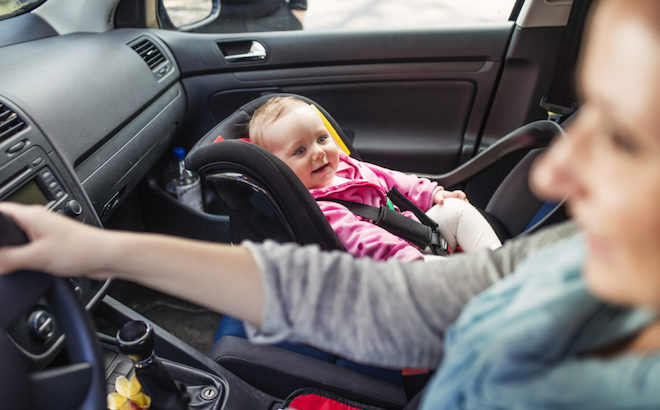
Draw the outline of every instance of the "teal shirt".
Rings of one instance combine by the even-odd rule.
[[[581,237],[574,237],[547,248],[523,263],[516,272],[480,295],[468,304],[456,323],[447,331],[445,342],[445,360],[429,385],[421,409],[624,409],[660,409],[660,354],[650,356],[622,355],[605,360],[584,354],[632,334],[654,319],[651,311],[622,309],[601,302],[589,293],[580,274],[586,249]]]

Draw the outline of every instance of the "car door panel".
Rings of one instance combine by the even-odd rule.
[[[216,123],[244,103],[261,94],[276,91],[298,93],[313,99],[330,112],[349,135],[354,135],[354,145],[364,159],[388,167],[412,172],[439,173],[453,168],[473,152],[485,119],[513,27],[512,22],[493,25],[448,29],[392,32],[258,33],[250,36],[230,37],[163,32],[159,33],[171,48],[179,64],[188,101],[187,120],[184,124],[183,141],[190,145]],[[260,61],[226,62],[218,44],[259,41],[268,53],[266,59]]]
[[[448,171],[456,166],[463,141],[464,133],[476,91],[474,83],[462,80],[422,80],[363,83],[345,83],[333,85],[283,87],[283,91],[306,95],[316,101],[322,101],[324,106],[350,135],[354,136],[353,145],[365,161],[387,165],[388,168],[427,173]]]

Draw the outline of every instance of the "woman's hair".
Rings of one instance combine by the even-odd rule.
[[[307,106],[307,103],[293,96],[277,96],[269,99],[254,112],[248,124],[248,134],[251,141],[257,145],[265,148],[264,135],[267,127],[281,117],[299,106]]]

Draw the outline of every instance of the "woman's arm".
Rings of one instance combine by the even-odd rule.
[[[323,252],[313,246],[279,245],[269,241],[261,245],[246,243],[264,274],[265,304],[261,329],[248,328],[248,333],[255,341],[271,343],[286,340],[303,342],[354,360],[381,366],[402,367],[436,367],[442,356],[442,340],[445,329],[454,322],[465,305],[476,295],[510,273],[527,255],[575,232],[573,224],[559,226],[509,242],[495,251],[484,251],[453,256],[443,261],[400,263],[394,261],[377,262],[367,258],[355,258],[343,252]]]
[[[287,339],[306,342],[355,360],[386,366],[403,367],[432,367],[438,364],[442,353],[442,336],[445,328],[457,318],[464,305],[476,295],[508,273],[527,255],[574,232],[573,225],[564,225],[507,243],[496,251],[486,251],[451,257],[445,261],[426,263],[375,262],[367,258],[357,259],[344,252],[323,252],[314,246],[280,245],[270,241],[262,245],[248,244],[246,248],[154,235],[99,230],[47,211],[43,207],[0,203],[0,211],[9,215],[28,235],[30,243],[24,246],[0,248],[0,274],[20,269],[37,269],[62,276],[115,277],[136,282],[232,315],[255,325],[250,331],[256,341],[270,342]]]
[[[28,235],[30,243],[24,246],[0,248],[0,273],[7,273],[20,268],[39,270],[61,276],[85,276],[97,279],[113,277],[132,281],[189,300],[214,310],[230,314],[259,326],[263,314],[264,292],[257,266],[248,251],[243,248],[165,236],[100,230],[48,211],[38,206],[23,206],[7,203],[0,203],[0,211],[11,217]]]

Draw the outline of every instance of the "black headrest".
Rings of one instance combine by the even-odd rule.
[[[282,97],[291,96],[314,105],[325,117],[335,130],[351,153],[352,158],[361,159],[341,128],[328,112],[316,102],[306,97],[300,95],[288,93],[270,93],[257,98],[243,105],[214,127],[203,137],[195,143],[191,151],[206,145],[211,144],[220,136],[226,140],[231,140],[248,137],[247,128],[249,122],[254,112],[258,108],[271,98],[279,96]]]

